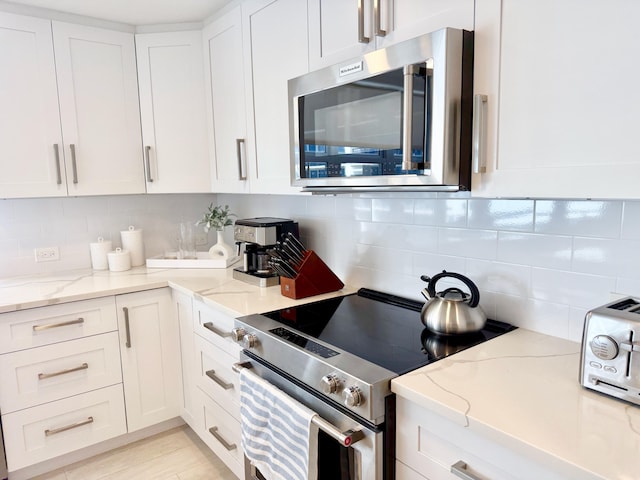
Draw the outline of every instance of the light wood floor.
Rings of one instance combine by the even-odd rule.
[[[153,479],[184,480],[206,479],[211,480],[237,480],[236,476],[208,448],[188,426],[182,426],[130,444],[35,478],[39,480],[149,480]]]

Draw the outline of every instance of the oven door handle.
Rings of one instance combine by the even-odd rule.
[[[323,418],[316,414],[311,420],[313,424],[344,446],[349,447],[364,438],[364,434],[362,430],[355,430],[351,429],[343,431]],[[241,362],[233,364],[232,370],[238,373],[245,368],[251,368],[252,366],[250,362]]]

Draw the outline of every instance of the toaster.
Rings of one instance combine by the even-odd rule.
[[[594,309],[588,312],[585,317],[581,351],[581,359],[579,381],[584,387],[640,405],[640,299],[626,297]]]

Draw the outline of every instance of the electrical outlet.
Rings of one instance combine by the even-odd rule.
[[[196,235],[195,239],[197,247],[198,246],[203,246],[208,244],[208,234],[204,232],[197,232]]]
[[[38,262],[57,261],[60,259],[59,248],[57,247],[44,247],[40,248],[35,248],[35,261]]]

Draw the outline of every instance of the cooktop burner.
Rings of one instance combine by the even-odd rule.
[[[334,298],[262,314],[283,325],[269,329],[270,333],[323,358],[330,358],[340,353],[336,350],[345,351],[401,375],[447,356],[478,344],[514,329],[513,325],[489,319],[483,330],[471,334],[448,336],[434,334],[424,327],[420,319],[420,313],[423,303],[366,289],[360,289],[357,294]],[[306,338],[312,337],[336,348],[332,349]]]

